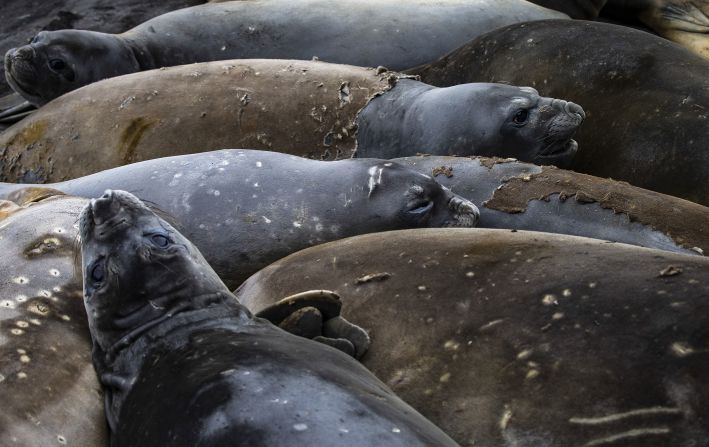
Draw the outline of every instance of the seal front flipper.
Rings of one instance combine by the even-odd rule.
[[[361,357],[368,349],[370,342],[369,336],[364,329],[346,320],[340,315],[342,305],[339,295],[333,291],[323,290],[312,290],[289,296],[266,308],[257,313],[256,316],[267,320],[292,334],[315,340],[336,348],[357,358]]]

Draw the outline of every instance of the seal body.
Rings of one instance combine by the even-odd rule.
[[[0,437],[4,446],[57,445],[97,446],[106,445],[107,435],[99,384],[91,363],[91,344],[83,303],[80,277],[74,275],[74,247],[78,231],[77,218],[86,203],[85,199],[57,196],[19,207],[0,222],[0,273],[3,279],[0,289],[0,392],[2,407],[0,414]]]
[[[564,13],[575,19],[594,20],[598,17],[599,13],[606,3],[606,0],[531,0],[531,2],[544,7],[563,12]]]
[[[291,335],[263,320],[254,318],[245,307],[239,304],[193,245],[176,230],[145,207],[136,197],[122,191],[109,191],[100,198],[92,200],[82,214],[80,228],[85,301],[94,348],[94,364],[106,391],[106,412],[113,446],[158,445],[248,446],[257,445],[292,446],[327,445],[455,446],[450,438],[397,397],[353,358],[322,344]]]
[[[438,88],[408,79],[402,79],[388,92],[374,99],[358,114],[357,157],[391,158],[424,153],[443,155],[490,155],[509,156],[540,164],[569,165],[578,148],[577,143],[571,138],[585,117],[583,109],[576,104],[553,98],[542,98],[534,88],[484,83],[459,85],[446,88]]]
[[[468,82],[498,82],[537,86],[550,96],[566,98],[583,105],[587,118],[575,136],[580,148],[569,167],[575,171],[627,181],[636,186],[688,199],[704,205],[709,204],[709,190],[707,180],[709,161],[709,139],[705,130],[705,105],[709,100],[709,94],[704,88],[709,62],[672,43],[651,34],[625,27],[593,22],[569,21],[539,21],[496,30],[460,48],[433,64],[418,71],[424,82],[444,86]],[[597,43],[591,47],[567,45],[569,41]],[[549,61],[542,65],[538,64],[539,59]]]
[[[420,156],[397,159],[395,161],[434,177],[437,181],[454,192],[479,205],[480,211],[479,228],[503,228],[575,235],[689,254],[709,253],[709,208],[681,199],[636,187],[625,183],[546,166],[538,166],[509,159]]]
[[[436,89],[398,74],[321,62],[251,60],[213,62],[142,73],[106,80],[61,97],[0,135],[0,148],[6,152],[0,167],[0,179],[30,183],[65,180],[137,161],[231,147],[263,149],[328,160],[352,157],[357,147],[360,156],[384,158],[430,152],[461,155],[483,153],[504,156],[516,156],[545,163],[564,162],[573,155],[576,145],[571,139],[584,111],[560,99],[542,98],[532,89],[485,84]]]
[[[71,90],[107,77],[143,70],[215,60],[260,58],[309,60],[315,57],[325,61],[363,66],[386,66],[391,69],[402,69],[430,62],[478,35],[502,26],[523,21],[567,17],[563,14],[520,0],[446,0],[442,1],[418,0],[411,1],[341,0],[334,4],[326,0],[296,0],[289,2],[274,0],[255,0],[208,4],[171,12],[155,18],[119,35],[71,30],[39,33],[28,46],[9,50],[5,57],[6,76],[12,87],[31,102],[39,105]]]
[[[709,6],[706,1],[698,0],[609,0],[602,13],[617,20],[628,21],[639,21],[660,35],[683,46],[696,54],[705,58],[709,58],[709,40],[706,35],[709,31]]]
[[[702,444],[707,437],[706,349],[709,339],[706,327],[709,308],[709,259],[569,236],[520,231],[476,229],[423,229],[365,235],[307,249],[277,262],[250,278],[237,292],[238,300],[255,312],[282,296],[299,290],[320,289],[335,290],[341,295],[343,316],[369,331],[372,343],[361,361],[393,390],[462,445],[640,445],[653,446]]]
[[[359,159],[324,162],[271,152],[240,150],[224,150],[207,153],[151,160],[52,185],[56,189],[76,196],[95,197],[110,188],[121,188],[130,191],[175,218],[185,233],[202,251],[228,286],[235,287],[259,269],[284,256],[312,245],[363,233],[424,226],[474,226],[479,212],[475,205],[445,189],[429,176],[384,160]],[[4,184],[5,195],[27,186]]]

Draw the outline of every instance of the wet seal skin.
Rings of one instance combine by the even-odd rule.
[[[579,105],[558,99],[542,97],[534,88],[484,83],[466,84],[445,88],[437,88],[410,79],[401,79],[389,92],[373,99],[358,115],[357,157],[395,158],[423,153],[438,155],[476,155],[513,157],[538,164],[568,166],[577,152],[578,144],[571,138],[585,118],[585,113]]]
[[[570,236],[520,231],[477,229],[419,229],[364,235],[314,247],[282,259],[250,278],[237,293],[238,300],[254,312],[271,304],[277,297],[312,289],[335,290],[343,299],[343,316],[370,331],[372,343],[361,362],[403,398],[462,445],[503,446],[659,446],[702,445],[709,437],[707,371],[709,367],[709,259]],[[355,279],[384,272],[390,274],[384,280],[359,283]]]
[[[636,186],[709,205],[709,150],[709,134],[705,132],[709,91],[705,88],[709,62],[673,43],[649,33],[622,26],[594,22],[549,20],[532,22],[501,28],[468,43],[432,64],[412,70],[412,74],[420,74],[423,82],[442,87],[469,82],[496,82],[530,86],[544,90],[545,95],[569,100],[582,105],[587,118],[574,137],[580,147],[569,169],[592,175],[626,181]],[[568,45],[568,42],[593,42],[593,45]]]
[[[705,58],[709,58],[709,39],[707,35],[709,31],[709,4],[703,0],[608,0],[607,5],[603,11],[604,15],[608,15],[614,19],[632,21],[638,20],[660,35],[683,46],[696,54]]]
[[[81,277],[74,274],[74,262],[79,257],[74,251],[78,230],[78,217],[87,200],[62,195],[29,202],[15,208],[14,212],[0,221],[0,274],[3,280],[0,284],[0,393],[2,404],[0,415],[0,438],[3,446],[106,446],[107,435],[99,384],[91,363],[91,344],[82,298]]]
[[[569,18],[564,14],[519,0],[446,0],[442,1],[410,0],[404,9],[396,0],[340,0],[336,11],[329,0],[293,0],[286,3],[276,0],[253,0],[201,5],[171,12],[152,19],[121,34],[110,34],[81,30],[42,31],[28,45],[8,50],[4,59],[6,78],[13,89],[33,104],[42,105],[62,94],[102,79],[145,70],[217,60],[266,58],[310,60],[315,57],[323,61],[373,67],[382,66],[397,70],[430,62],[477,36],[502,26],[532,20]]]
[[[82,263],[84,275],[84,297],[94,349],[93,362],[104,389],[111,442],[114,447],[143,445],[204,446],[311,446],[315,445],[456,446],[455,442],[400,399],[354,359],[330,347],[288,333],[253,315],[235,299],[194,245],[132,195],[122,191],[108,191],[100,198],[92,200],[82,213],[80,221]]]
[[[541,98],[534,89],[492,84],[462,85],[444,89],[435,88],[394,72],[318,62],[252,60],[213,62],[129,75],[100,82],[61,97],[0,135],[0,148],[5,150],[5,162],[0,165],[0,179],[26,183],[60,181],[143,160],[231,147],[248,147],[326,160],[359,157],[387,158],[428,152],[460,155],[481,154],[516,157],[544,164],[566,164],[574,155],[577,145],[571,138],[585,115],[579,106],[559,99]]]
[[[133,193],[174,218],[186,236],[195,243],[228,286],[234,288],[259,269],[280,258],[309,246],[358,234],[416,227],[470,227],[476,224],[480,212],[473,203],[452,193],[427,175],[386,160],[352,159],[332,162],[316,161],[274,152],[242,150],[224,150],[213,152],[157,159],[121,167],[66,182],[43,185],[75,196],[96,197],[108,188],[121,188]],[[31,195],[38,186],[15,184],[0,184],[0,197],[10,199],[22,195]]]
[[[440,183],[454,192],[480,205],[480,220],[478,226],[484,228],[504,228],[566,234],[607,240],[689,254],[709,253],[709,208],[681,199],[636,187],[625,183],[545,166],[541,167],[511,159],[476,157],[431,157],[400,158],[395,161],[423,173],[430,174]]]

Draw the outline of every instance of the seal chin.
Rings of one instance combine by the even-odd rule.
[[[564,144],[553,145],[553,147],[548,148],[544,151],[537,154],[532,161],[534,164],[549,165],[554,165],[561,168],[565,168],[570,164],[578,150],[578,143],[573,139],[569,139]]]

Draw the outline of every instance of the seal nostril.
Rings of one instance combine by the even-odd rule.
[[[106,190],[101,198],[104,199],[111,199],[113,195],[113,191],[111,190]]]
[[[585,113],[582,107],[572,102],[569,102],[565,104],[565,111],[570,115],[574,115],[578,116],[583,121],[586,117]]]

